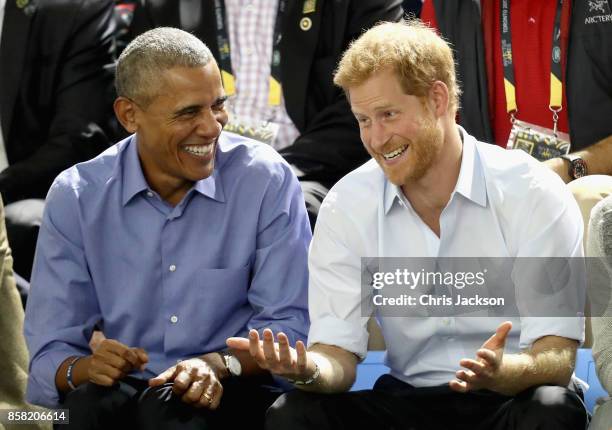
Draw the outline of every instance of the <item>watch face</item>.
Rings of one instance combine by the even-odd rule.
[[[234,376],[240,376],[241,374],[241,366],[240,362],[237,358],[232,355],[228,355],[227,357],[226,355],[226,362],[229,372]]]
[[[583,177],[587,175],[587,169],[586,162],[579,158],[575,159],[572,163],[573,174],[574,178],[578,178]]]

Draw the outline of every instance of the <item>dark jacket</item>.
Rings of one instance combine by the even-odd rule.
[[[282,24],[281,61],[283,94],[288,113],[301,135],[291,146],[281,150],[281,154],[290,162],[306,173],[302,180],[314,180],[330,186],[344,175],[367,160],[368,156],[362,145],[357,124],[342,91],[332,83],[333,73],[343,52],[351,41],[361,35],[363,31],[381,20],[399,20],[402,14],[401,0],[317,0],[315,13],[303,14],[303,1],[289,0]],[[179,16],[179,2],[175,0],[151,1],[142,0],[136,9],[131,27],[131,37],[158,26],[182,27]],[[215,58],[219,60],[213,0],[202,0],[201,23],[194,32],[211,50]],[[312,27],[307,32],[300,29],[300,20],[306,16],[312,19]]]
[[[571,16],[564,83],[567,102],[572,151],[580,150],[612,135],[612,0],[605,0],[603,7],[605,13],[598,12],[586,1],[581,0],[577,1],[571,0]],[[479,0],[454,1],[434,0],[436,16],[441,33],[453,44],[458,66],[458,74],[463,90],[461,101],[460,121],[467,131],[478,139],[489,142],[493,142],[489,113],[484,42],[482,32]],[[596,18],[603,15],[608,18]]]
[[[6,203],[27,198],[44,198],[52,181],[61,171],[78,162],[92,158],[109,145],[112,139],[105,134],[112,120],[112,64],[114,59],[113,46],[113,4],[111,0],[31,0],[27,1],[7,0],[0,49],[0,117],[9,167],[0,173],[0,191]]]

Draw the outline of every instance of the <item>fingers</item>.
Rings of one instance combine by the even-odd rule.
[[[220,403],[223,393],[223,386],[219,383],[210,386],[214,388],[211,394],[212,400],[210,407],[211,410],[217,409],[219,407]]]
[[[505,346],[506,338],[512,327],[512,323],[509,321],[505,321],[498,326],[495,334],[490,337],[482,346],[483,349],[489,349],[494,350],[502,348]]]
[[[461,381],[464,381],[468,383],[475,383],[477,378],[476,374],[470,370],[465,370],[461,369],[463,370],[458,370],[456,373],[456,378]]]
[[[305,344],[301,341],[297,341],[296,344],[297,362],[298,374],[303,375],[307,372],[307,357],[306,348]]]
[[[237,350],[248,351],[249,351],[249,346],[250,342],[249,339],[240,337],[231,337],[227,339],[226,340],[226,344],[229,348]]]
[[[184,368],[179,370],[173,381],[173,392],[177,395],[182,395],[189,389],[197,374],[197,369],[193,368],[185,369]]]
[[[264,356],[266,360],[270,366],[276,366],[279,360],[276,350],[273,333],[270,329],[265,329],[263,332],[263,350]]]
[[[161,385],[169,381],[173,380],[175,375],[177,372],[177,366],[174,366],[170,368],[163,372],[159,375],[149,380],[149,386],[153,387]]]
[[[139,362],[134,365],[134,368],[136,368],[142,371],[144,371],[147,363],[148,363],[148,355],[144,349],[140,348],[132,348],[132,350],[135,354],[137,357],[138,361]]]
[[[253,329],[249,333],[249,351],[252,357],[255,359],[259,366],[265,368],[265,358],[260,344],[259,335],[257,331]]]
[[[212,410],[217,409],[220,403],[223,393],[223,388],[221,384],[217,381],[213,381],[203,392],[199,402],[195,407],[204,407]]]
[[[89,380],[94,383],[99,385],[106,386],[111,386],[118,380],[124,377],[125,375],[122,371],[110,365],[103,362],[94,362],[94,359],[92,357],[92,363],[89,370]]]
[[[107,386],[113,385],[117,380],[121,379],[134,369],[135,365],[140,365],[140,361],[136,352],[131,348],[113,339],[103,339],[100,343],[96,350],[92,355],[88,372],[88,376],[90,381],[97,384]]]
[[[456,380],[451,380],[449,383],[450,388],[454,391],[458,392],[465,393],[469,391],[467,382]]]
[[[483,361],[485,365],[492,366],[490,367],[496,368],[499,366],[498,359],[497,355],[493,351],[486,349],[481,349],[476,352],[476,356]]]
[[[462,359],[459,364],[463,367],[467,368],[475,374],[479,375],[485,373],[487,365],[485,363],[470,359]]]
[[[283,368],[284,367],[289,370],[293,367],[294,364],[288,337],[284,333],[280,332],[277,336],[278,342],[278,352],[280,364]]]
[[[196,405],[199,404],[203,394],[208,384],[207,378],[205,379],[199,379],[192,382],[190,380],[190,385],[187,389],[182,396],[182,400],[186,403],[192,404]],[[175,384],[176,386],[176,379]]]

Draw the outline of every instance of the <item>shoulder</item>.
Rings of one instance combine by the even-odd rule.
[[[337,182],[329,191],[322,204],[318,217],[323,222],[338,222],[342,223],[351,218],[356,225],[366,225],[377,216],[378,208],[385,190],[385,175],[375,160],[371,159],[363,165],[349,173]]]
[[[529,201],[546,200],[561,202],[573,199],[569,190],[560,177],[542,163],[521,150],[506,150],[498,146],[478,142],[476,146],[478,155],[482,165],[487,185],[487,190],[504,197],[506,199],[514,199],[522,202],[527,196]]]
[[[122,141],[110,147],[94,158],[90,160],[76,164],[60,173],[56,178],[51,186],[48,199],[53,197],[59,192],[69,192],[79,196],[85,193],[95,193],[99,192],[111,182],[120,178],[121,170],[120,162],[123,153],[131,141],[132,137],[128,137]]]

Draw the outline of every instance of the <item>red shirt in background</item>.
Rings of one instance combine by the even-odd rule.
[[[511,32],[517,105],[518,111],[515,118],[552,129],[553,127],[552,113],[549,108],[550,90],[550,70],[552,50],[552,38],[555,14],[558,0],[510,0]],[[490,119],[496,144],[505,148],[511,128],[510,116],[506,111],[506,101],[503,80],[503,67],[501,55],[500,10],[500,0],[481,0],[483,32],[486,56]],[[569,18],[569,2],[565,1],[562,16],[562,42],[563,64],[565,64]],[[420,19],[437,29],[438,25],[432,0],[425,0]],[[559,114],[558,130],[565,132],[569,130],[564,86],[562,110]],[[471,106],[462,106],[463,110]]]

